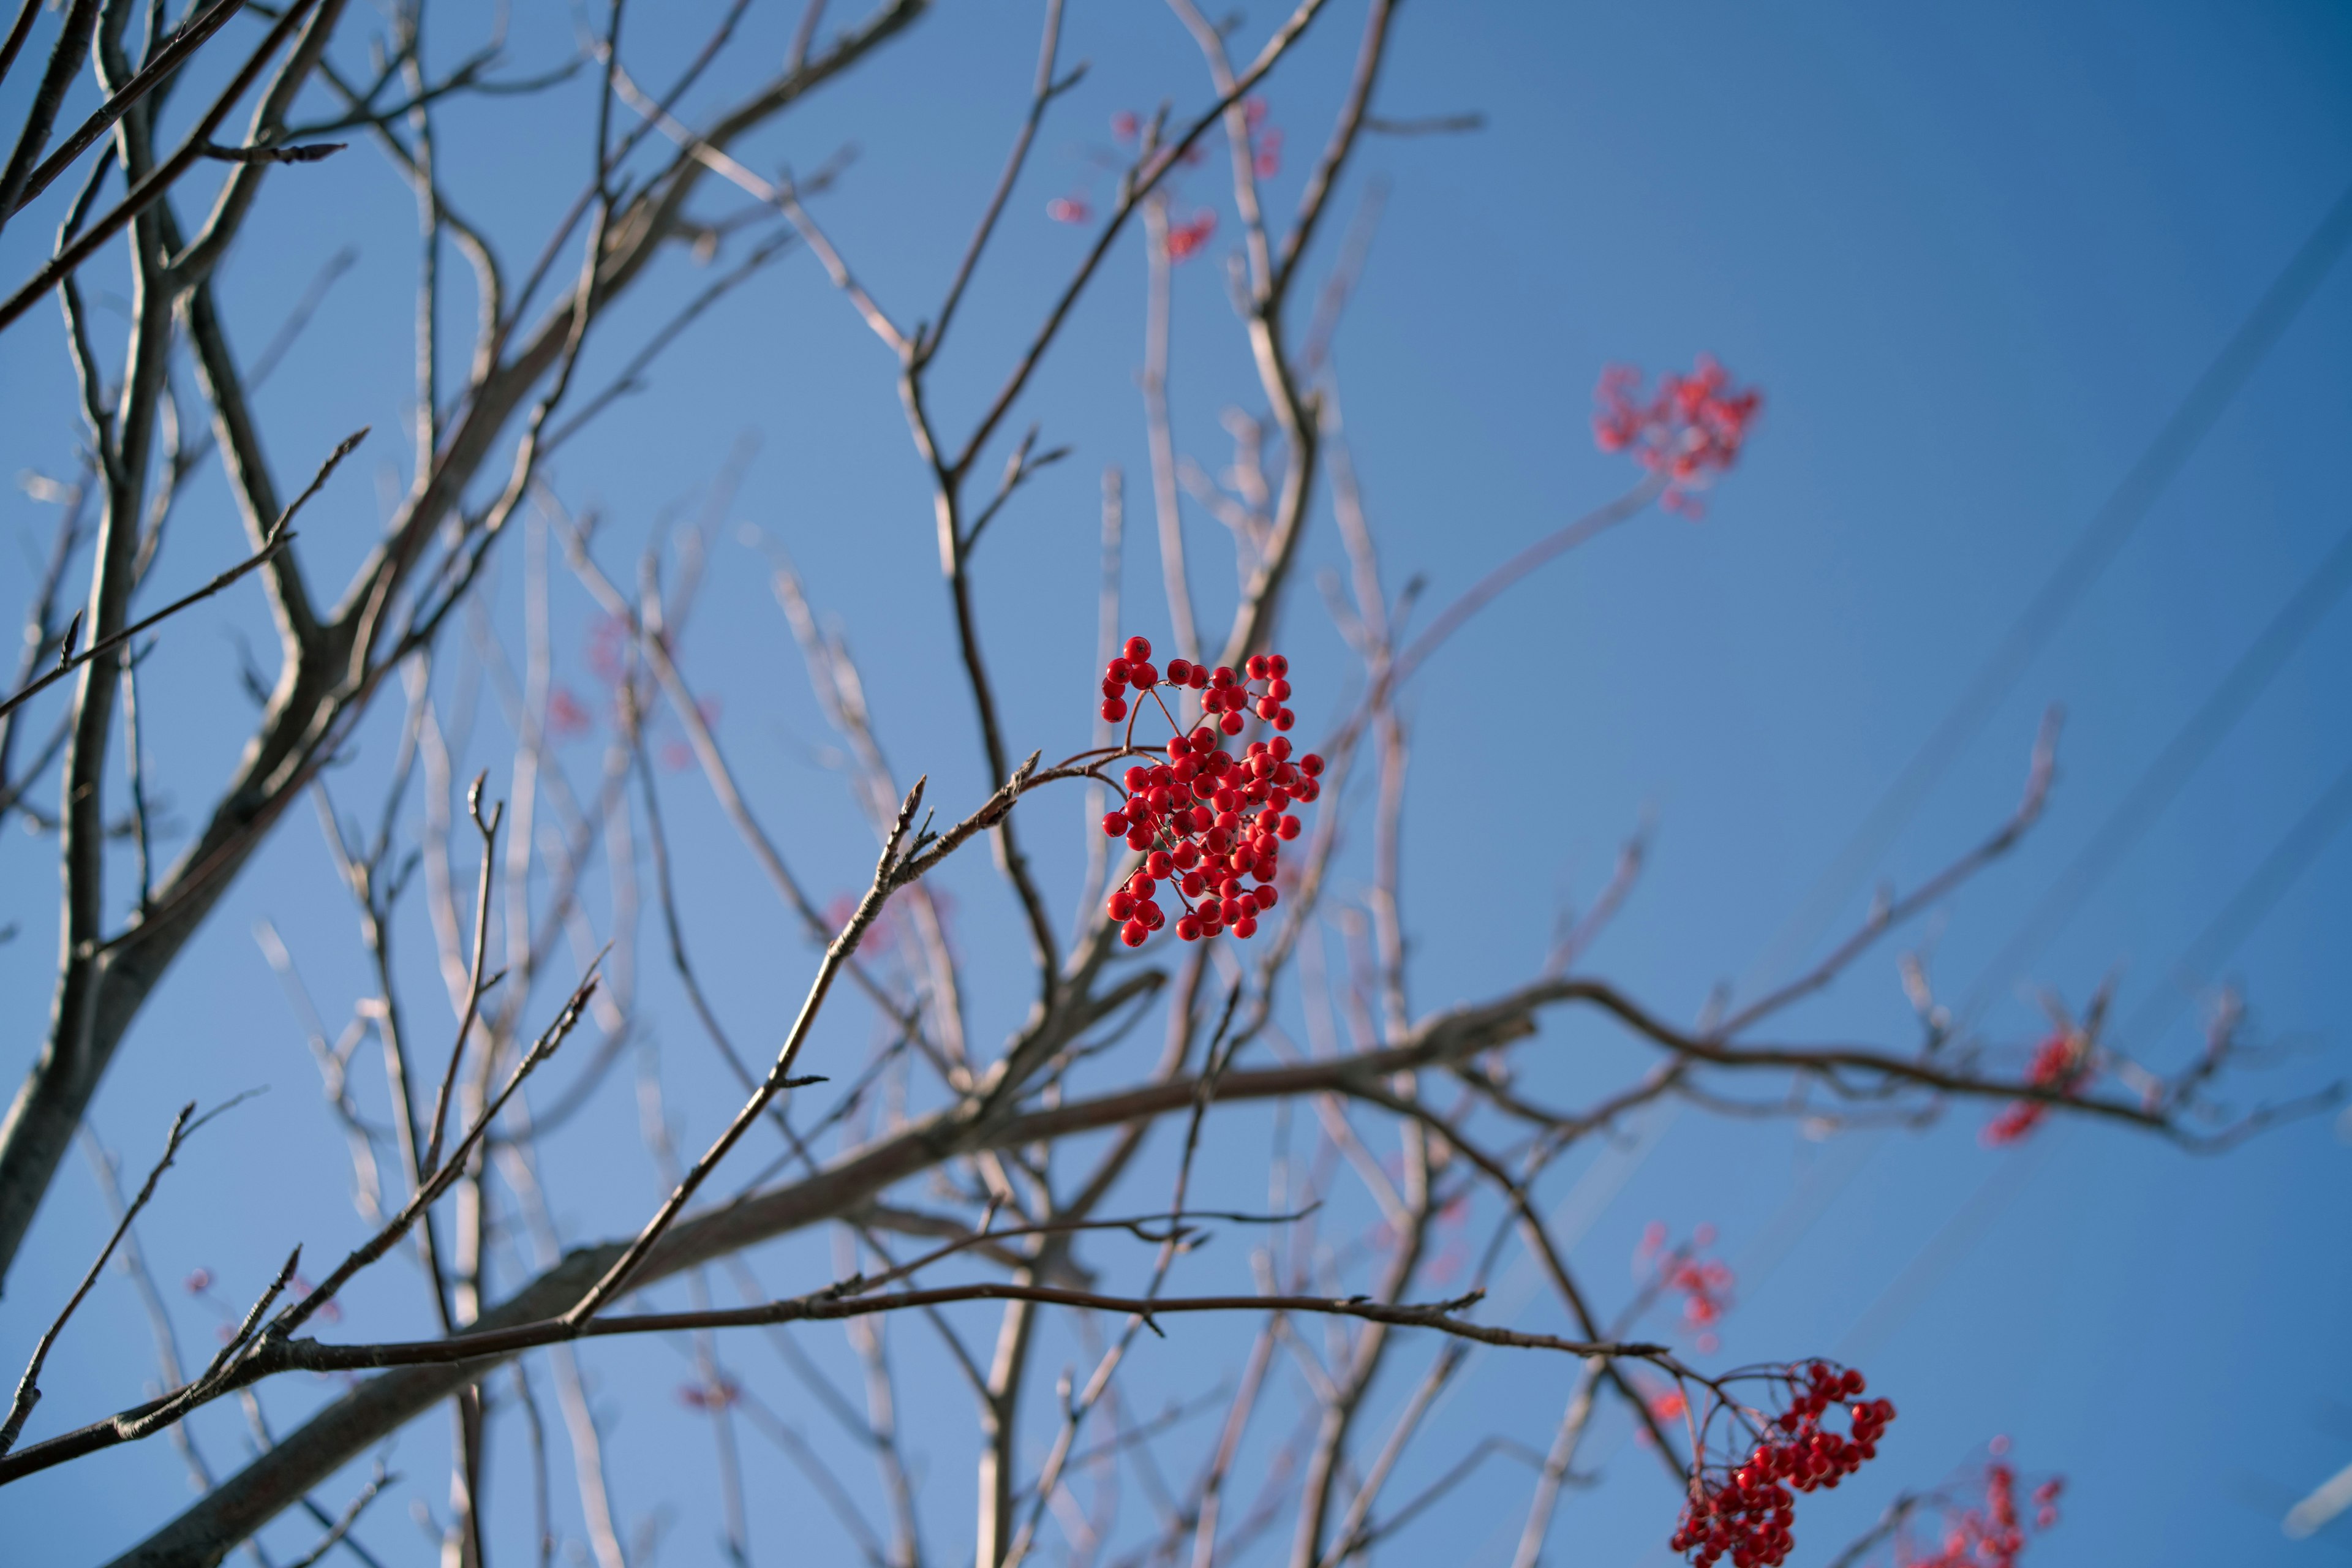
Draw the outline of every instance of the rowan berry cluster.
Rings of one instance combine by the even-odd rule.
[[[1685,1320],[1702,1352],[1711,1354],[1718,1348],[1715,1330],[1731,1306],[1735,1281],[1731,1268],[1721,1260],[1699,1256],[1716,1240],[1713,1226],[1700,1225],[1687,1246],[1668,1247],[1666,1226],[1654,1222],[1646,1228],[1635,1258],[1637,1269],[1648,1269],[1657,1288],[1682,1295]]]
[[[1703,509],[1690,495],[1735,463],[1762,401],[1756,389],[1734,390],[1727,372],[1710,356],[1701,354],[1690,375],[1663,374],[1654,395],[1643,397],[1639,370],[1619,364],[1604,371],[1596,388],[1595,439],[1602,452],[1629,451],[1642,466],[1667,480],[1661,504],[1696,518]]]
[[[1898,1542],[1895,1561],[1899,1568],[2014,1568],[2027,1542],[2027,1519],[2018,1504],[2019,1477],[2012,1467],[1998,1457],[1986,1468],[1982,1505],[1947,1508],[1942,1536],[1934,1551],[1924,1552],[1907,1542]],[[2057,1522],[2057,1500],[2063,1488],[2063,1478],[2052,1477],[2036,1483],[2030,1494],[2032,1529],[2046,1531]],[[2005,1452],[2005,1440],[1996,1439],[1995,1454]]]
[[[1252,655],[1242,672],[1171,659],[1164,675],[1151,662],[1149,640],[1135,636],[1106,668],[1100,713],[1107,721],[1129,721],[1125,752],[1165,752],[1168,762],[1129,766],[1124,774],[1126,799],[1102,820],[1103,832],[1145,856],[1143,863],[1107,900],[1106,911],[1128,946],[1139,946],[1169,920],[1158,898],[1163,884],[1183,911],[1173,921],[1179,938],[1189,942],[1229,931],[1244,940],[1256,933],[1258,915],[1276,905],[1280,846],[1297,837],[1302,824],[1286,807],[1318,798],[1323,761],[1312,753],[1295,755],[1286,735],[1250,742],[1239,756],[1222,750],[1221,736],[1238,735],[1252,712],[1281,732],[1293,726],[1287,660],[1279,655]],[[1147,700],[1161,712],[1173,733],[1164,747],[1136,747],[1128,695],[1135,692],[1138,719]],[[1187,703],[1198,709],[1188,725]]]
[[[1284,135],[1281,129],[1269,123],[1270,109],[1265,99],[1254,97],[1246,100],[1244,110],[1254,172],[1259,179],[1271,179],[1279,174]]]
[[[1205,247],[1213,235],[1217,225],[1217,214],[1213,209],[1201,208],[1189,220],[1171,224],[1168,230],[1166,241],[1167,255],[1171,262],[1180,263],[1192,258]]]
[[[1865,1382],[1861,1373],[1816,1361],[1801,1369],[1792,1365],[1765,1374],[1785,1393],[1786,1406],[1764,1420],[1748,1422],[1758,1439],[1744,1460],[1708,1465],[1701,1454],[1691,1493],[1670,1544],[1703,1568],[1727,1558],[1734,1568],[1771,1568],[1785,1562],[1792,1547],[1793,1493],[1834,1487],[1876,1454],[1876,1442],[1896,1412],[1884,1397],[1863,1403]],[[1846,1404],[1848,1432],[1842,1436],[1822,1425],[1832,1406]]]
[[[2026,1072],[2027,1083],[2072,1093],[2089,1075],[2089,1057],[2082,1038],[2073,1030],[2059,1029],[2039,1045]],[[2048,1116],[2050,1103],[2041,1100],[2011,1101],[1983,1130],[1979,1137],[1987,1147],[2004,1147],[2021,1142]]]

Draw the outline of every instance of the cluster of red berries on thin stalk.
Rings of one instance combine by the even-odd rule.
[[[2076,1032],[2061,1028],[2039,1045],[2025,1074],[2027,1083],[2072,1094],[2089,1076],[2089,1054]],[[2018,1100],[2011,1102],[1981,1131],[1980,1139],[1987,1147],[2005,1147],[2022,1142],[2047,1116],[2051,1108],[2046,1100]]]
[[[1661,505],[1696,519],[1704,509],[1691,495],[1735,463],[1762,403],[1760,392],[1733,387],[1728,373],[1710,356],[1701,354],[1689,375],[1664,374],[1652,396],[1643,396],[1641,372],[1621,364],[1605,369],[1596,387],[1595,439],[1602,452],[1630,452],[1643,467],[1667,481]]]
[[[1866,1383],[1859,1372],[1815,1361],[1753,1374],[1772,1383],[1786,1404],[1774,1414],[1725,1405],[1755,1436],[1751,1451],[1737,1460],[1707,1464],[1702,1448],[1691,1481],[1691,1493],[1671,1542],[1672,1549],[1704,1568],[1727,1559],[1734,1568],[1772,1568],[1786,1562],[1792,1548],[1793,1494],[1833,1488],[1875,1455],[1877,1441],[1896,1413],[1886,1399],[1861,1400]],[[1842,1435],[1823,1426],[1823,1417],[1838,1405],[1844,1408],[1849,1431]]]
[[[1983,1501],[1975,1507],[1947,1503],[1941,1538],[1933,1551],[1923,1551],[1906,1540],[1898,1541],[1895,1561],[1899,1568],[2014,1568],[2027,1542],[2028,1518],[2019,1504],[2020,1477],[2006,1460],[2007,1440],[1995,1437],[1991,1446],[1994,1458],[1983,1475]],[[2063,1479],[2053,1476],[2039,1481],[2030,1491],[2032,1529],[2046,1531],[2058,1522],[2057,1500],[2063,1488]]]
[[[1144,863],[1107,899],[1106,911],[1127,946],[1139,947],[1170,919],[1158,900],[1163,884],[1182,911],[1173,921],[1180,939],[1192,942],[1228,931],[1244,940],[1255,934],[1258,916],[1276,905],[1280,845],[1297,838],[1302,824],[1286,807],[1318,798],[1323,759],[1311,753],[1296,755],[1284,731],[1293,727],[1287,660],[1279,655],[1252,655],[1242,672],[1171,659],[1164,674],[1150,662],[1150,643],[1135,636],[1106,669],[1100,714],[1108,722],[1128,721],[1122,752],[1165,753],[1167,762],[1131,765],[1124,773],[1126,799],[1102,819],[1103,831],[1144,855]],[[1133,730],[1148,701],[1165,717],[1172,734],[1163,747],[1136,747]],[[1238,735],[1253,712],[1278,731],[1270,741],[1251,742],[1240,756],[1223,750],[1220,737]],[[1197,720],[1182,719],[1189,703],[1197,707]]]

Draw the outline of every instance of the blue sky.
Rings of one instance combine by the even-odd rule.
[[[1391,585],[1423,573],[1441,601],[1536,535],[1618,492],[1630,478],[1588,430],[1602,365],[1683,366],[1710,352],[1766,392],[1765,416],[1703,521],[1650,516],[1499,600],[1426,671],[1407,842],[1414,1004],[1420,1010],[1492,994],[1540,963],[1555,908],[1599,887],[1620,839],[1653,814],[1651,868],[1594,965],[1673,1016],[1695,1016],[1718,980],[1754,994],[1758,959],[2352,176],[2352,16],[2306,5],[1408,6],[1380,111],[1482,113],[1478,134],[1371,142],[1343,197],[1388,183],[1375,248],[1335,361]],[[1876,1473],[1801,1515],[1807,1561],[1859,1531],[1897,1486],[1927,1485],[2006,1433],[2027,1467],[2070,1479],[2065,1521],[2030,1561],[2301,1563],[2352,1548],[2352,1523],[2292,1544],[2278,1529],[2294,1500],[2352,1459],[2352,1149],[2327,1118],[2271,1131],[2225,1157],[2093,1127],[2052,1129],[2021,1152],[1980,1148],[1965,1108],[1926,1131],[1811,1142],[1781,1121],[1725,1123],[1689,1110],[1567,1163],[1540,1194],[1590,1218],[1574,1253],[1613,1297],[1643,1226],[1714,1223],[1742,1277],[1722,1359],[1850,1354],[1903,1407]],[[1927,926],[1938,988],[1980,990],[2019,1061],[2040,1016],[2025,984],[2077,1004],[2111,974],[2130,1021],[2177,985],[2175,963],[2352,759],[2352,611],[2325,614],[2021,974],[1987,973],[2008,940],[2352,524],[2336,482],[2351,419],[2352,269],[2329,274],[2120,551],[1880,858],[1874,871],[1907,887],[1990,829],[2013,804],[2045,705],[2064,705],[2059,780],[2042,824]],[[729,515],[782,537],[861,657],[886,745],[952,801],[987,787],[952,660],[926,495],[892,393],[893,366],[805,256],[761,277],[686,335],[649,390],[557,458],[561,493],[608,517],[608,565],[632,557],[664,509],[697,505],[740,443],[757,442]],[[268,1086],[187,1155],[142,1230],[167,1282],[195,1268],[257,1278],[301,1238],[326,1254],[357,1238],[339,1136],[249,930],[266,916],[287,935],[331,1019],[365,982],[347,909],[307,819],[292,819],[215,917],[133,1034],[91,1115],[137,1166],[179,1102]],[[404,474],[414,210],[366,145],[272,181],[268,245],[248,242],[226,276],[232,335],[249,357],[325,261],[345,246],[359,258],[260,398],[283,474],[362,423],[375,435],[301,527],[314,581],[340,584]],[[809,169],[853,141],[858,156],[819,214],[877,296],[911,319],[938,297],[1027,91],[1034,8],[960,0],[753,148],[757,165]],[[1130,537],[1140,540],[1142,257],[1131,236],[1025,405],[1073,453],[995,523],[977,584],[1016,751],[1083,745],[1102,467],[1130,477]],[[992,392],[1087,233],[1046,221],[1046,201],[1090,189],[1111,116],[1205,100],[1198,62],[1160,7],[1077,0],[1066,53],[1092,63],[1050,121],[936,383],[958,428]],[[723,705],[722,731],[820,888],[850,888],[868,851],[756,558],[723,538],[687,663]],[[2352,938],[2352,835],[2324,847],[2227,957],[2266,1068],[2229,1086],[2235,1106],[2349,1076],[2332,979]],[[525,256],[577,184],[578,84],[525,109],[495,101],[451,112],[455,199]],[[171,795],[193,811],[230,765],[247,727],[231,631],[266,639],[257,592],[213,605],[165,637],[150,748]],[[667,795],[720,1010],[747,1022],[772,1005],[779,952],[803,960],[766,889],[690,777]],[[62,1563],[121,1547],[184,1495],[179,1462],[160,1443],[0,1491],[0,1532]],[[660,1556],[708,1561],[711,1481],[666,1391],[680,1373],[658,1346],[600,1362],[616,1409],[621,1508],[677,1517]],[[1180,271],[1173,390],[1180,446],[1214,469],[1227,450],[1217,416],[1258,400],[1218,274],[1235,228],[1220,184],[1189,177],[1183,208],[1216,207],[1214,259]],[[0,842],[0,1070],[30,1061],[52,959],[52,842],[12,831]],[[573,1240],[631,1229],[656,1188],[617,1077],[559,1162],[563,1221]],[[1602,1485],[1570,1495],[1557,1560],[1661,1563],[1674,1500],[1621,1430],[1604,1426]],[[77,430],[51,313],[0,337],[0,468],[61,474]],[[1505,1431],[1540,1447],[1568,1372],[1483,1359],[1446,1399],[1417,1451],[1422,1480],[1483,1436]],[[142,1347],[135,1301],[110,1277],[58,1352],[37,1431],[138,1395],[114,1344]],[[22,1345],[101,1232],[93,1187],[69,1165],[0,1310],[0,1345]],[[1397,1544],[1395,1561],[1507,1562],[1525,1479],[1496,1468]],[[1346,69],[1357,11],[1336,11],[1268,86],[1291,142],[1279,194],[1318,145]],[[908,1335],[911,1408],[940,1424],[926,1522],[934,1547],[957,1539],[970,1510],[962,1393]],[[679,999],[649,960],[646,1001],[672,1105],[692,1143],[730,1107]],[[1908,1039],[1892,948],[1782,1024],[1784,1038]],[[1644,1058],[1589,1020],[1555,1019],[1530,1054],[1530,1082],[1567,1102],[1625,1078]],[[193,584],[236,556],[235,514],[215,472],[194,482],[163,557],[169,583]],[[1308,592],[1294,600],[1286,642],[1318,731],[1342,710],[1346,652]],[[794,1504],[772,1449],[753,1499],[755,1557],[842,1550]],[[982,861],[956,868],[960,935],[984,977],[1009,946],[1006,903]],[[54,513],[19,489],[0,497],[0,596],[13,603]],[[1032,831],[1065,910],[1082,848],[1076,801],[1046,804]],[[1140,1364],[1139,1399],[1239,1352],[1207,1326]],[[645,72],[675,69],[715,6],[640,13]],[[1217,1197],[1262,1201],[1265,1121],[1237,1115]],[[510,47],[535,69],[569,47],[561,8],[525,5]],[[394,1467],[438,1505],[442,1425],[403,1436]],[[587,605],[569,582],[553,595],[566,678],[583,691]],[[1211,624],[1231,606],[1219,529],[1189,516]],[[2125,1045],[2166,1066],[2196,1048],[2193,1005]],[[0,237],[10,276],[28,271],[55,221],[52,201]],[[362,1532],[388,1562],[423,1551],[403,1498]],[[1019,984],[982,978],[975,1037],[991,1040],[1025,1005]],[[586,367],[608,375],[657,319],[626,306]],[[1165,630],[1155,571],[1129,557],[1131,629]],[[782,1288],[829,1265],[820,1247],[768,1249],[761,1267]],[[362,784],[391,733],[365,730],[338,798],[373,809]],[[488,591],[511,647],[521,557],[504,556]],[[755,7],[747,59],[772,58],[791,18]],[[233,1412],[198,1424],[218,1464],[243,1452]],[[355,1305],[352,1328],[396,1324],[410,1302]],[[432,987],[421,919],[405,940],[422,999]],[[453,13],[434,36],[454,59],[477,41]],[[1339,560],[1319,504],[1307,567]],[[271,1420],[289,1426],[315,1394],[273,1392]],[[501,1494],[500,1526],[520,1540],[519,1482]],[[738,1355],[782,1400],[790,1386],[745,1347]]]

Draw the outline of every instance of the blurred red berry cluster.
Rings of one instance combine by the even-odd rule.
[[[587,707],[568,689],[560,685],[553,688],[548,700],[546,727],[548,735],[560,742],[585,736],[593,727],[594,720]]]
[[[1643,396],[1641,373],[1632,366],[1612,366],[1604,371],[1596,388],[1595,440],[1603,452],[1629,452],[1644,468],[1666,480],[1662,505],[1696,518],[1703,510],[1692,494],[1735,463],[1762,403],[1759,391],[1734,388],[1727,372],[1709,355],[1701,354],[1690,375],[1663,374],[1654,394]]]
[[[2063,1478],[2053,1476],[2035,1483],[2029,1493],[2030,1519],[2019,1504],[2020,1476],[2005,1459],[2006,1440],[1996,1438],[1993,1445],[1994,1458],[1983,1472],[1981,1502],[1945,1505],[1939,1538],[1933,1549],[1923,1549],[1906,1541],[1898,1542],[1895,1559],[1898,1568],[2014,1568],[2026,1544],[2028,1529],[2045,1531],[2058,1522],[2057,1500],[2063,1489]]]
[[[1269,123],[1270,108],[1263,98],[1254,97],[1246,100],[1244,108],[1253,170],[1257,178],[1268,179],[1279,174],[1284,137],[1281,129]]]
[[[1257,915],[1276,904],[1279,846],[1298,837],[1302,825],[1284,808],[1318,798],[1323,760],[1311,753],[1296,756],[1286,735],[1251,743],[1239,757],[1222,750],[1219,736],[1239,734],[1250,711],[1284,731],[1293,725],[1286,659],[1279,655],[1252,655],[1242,673],[1171,659],[1164,676],[1151,662],[1149,640],[1135,636],[1105,670],[1101,716],[1113,723],[1128,718],[1129,689],[1157,707],[1171,729],[1165,763],[1129,766],[1123,778],[1128,798],[1102,819],[1103,831],[1145,855],[1144,863],[1106,901],[1127,945],[1139,946],[1168,920],[1156,898],[1164,881],[1184,911],[1174,922],[1180,938],[1191,942],[1228,930],[1244,940],[1255,933]],[[1198,703],[1199,716],[1189,730],[1182,717],[1188,698]],[[1135,750],[1130,719],[1127,750]]]
[[[1189,221],[1170,225],[1165,247],[1171,261],[1180,263],[1194,257],[1204,247],[1213,234],[1217,224],[1217,215],[1213,209],[1202,208]]]
[[[1707,1464],[1703,1452],[1696,1457],[1691,1495],[1671,1542],[1672,1549],[1704,1568],[1727,1558],[1735,1568],[1771,1568],[1786,1562],[1792,1546],[1793,1493],[1833,1488],[1875,1455],[1877,1440],[1896,1412],[1885,1398],[1861,1402],[1866,1383],[1859,1372],[1815,1361],[1802,1369],[1792,1365],[1763,1374],[1786,1399],[1785,1406],[1761,1424],[1748,1422],[1757,1439],[1750,1452],[1738,1463]],[[1847,1433],[1843,1436],[1823,1427],[1822,1416],[1846,1400]]]
[[[1682,1295],[1684,1323],[1694,1332],[1699,1351],[1711,1354],[1719,1347],[1714,1330],[1730,1308],[1735,1280],[1731,1268],[1721,1260],[1699,1256],[1715,1242],[1715,1227],[1700,1225],[1686,1246],[1669,1247],[1667,1228],[1663,1222],[1653,1222],[1645,1230],[1634,1258],[1637,1271],[1646,1271],[1658,1288]]]
[[[1267,109],[1263,100],[1251,99],[1245,107],[1252,168],[1261,179],[1279,174],[1283,132],[1266,123]],[[1217,215],[1213,209],[1200,208],[1190,219],[1170,224],[1165,251],[1172,262],[1185,261],[1202,252],[1217,227]],[[1096,212],[1083,187],[1047,200],[1045,214],[1054,222],[1073,225],[1088,223]],[[1144,122],[1135,111],[1122,110],[1111,115],[1112,134],[1120,144],[1132,146],[1140,141]],[[1178,165],[1186,168],[1199,167],[1205,160],[1205,148],[1197,141],[1175,156]]]
[[[2075,1030],[2057,1029],[2038,1047],[2026,1072],[2027,1083],[2071,1094],[2089,1079],[2092,1065],[2087,1038]],[[2048,1115],[2049,1103],[2039,1100],[2018,1100],[2011,1102],[1981,1131],[1980,1139],[1987,1147],[2004,1147],[2021,1142]]]

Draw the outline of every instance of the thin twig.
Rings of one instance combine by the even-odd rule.
[[[164,1171],[171,1166],[184,1139],[198,1123],[191,1124],[196,1104],[192,1100],[179,1110],[167,1134],[166,1147],[80,1282],[37,1342],[16,1388],[5,1421],[0,1423],[0,1457],[12,1448],[33,1408],[41,1397],[38,1379],[50,1350],[137,1216],[151,1199]]]
[[[285,526],[326,480],[336,466],[368,433],[364,427],[340,444],[328,458],[310,485],[280,516],[278,524],[258,552],[195,591],[69,658],[61,655],[59,662],[45,674],[0,702],[1,717],[78,668],[119,648],[135,637],[184,609],[211,597],[275,558],[296,536]]]

